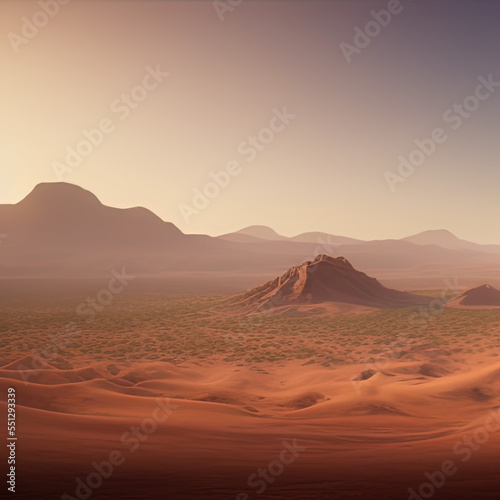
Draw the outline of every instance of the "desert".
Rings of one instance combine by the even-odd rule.
[[[500,234],[498,230],[500,78],[498,67],[500,3],[488,0],[287,0],[1,0],[0,163],[0,471],[3,477],[0,498],[40,500],[498,500],[500,490]]]
[[[0,282],[3,334],[0,376],[1,392],[16,388],[18,498],[155,498],[166,492],[171,498],[232,498],[240,500],[259,498],[335,499],[340,498],[425,498],[431,491],[439,498],[470,498],[470,493],[493,499],[498,482],[495,465],[500,426],[498,391],[500,369],[496,341],[500,328],[498,308],[452,308],[464,295],[450,280],[441,290],[430,288],[408,292],[394,290],[352,266],[346,258],[321,254],[274,277],[263,269],[253,275],[252,286],[242,293],[239,279],[221,272],[218,280],[200,280],[199,274],[145,275],[128,272],[128,263],[103,276],[91,274],[85,278],[3,278]]]

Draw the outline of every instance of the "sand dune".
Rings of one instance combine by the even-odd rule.
[[[119,374],[111,375],[104,364],[97,364],[82,370],[41,369],[36,382],[19,385],[14,362],[1,368],[0,387],[2,391],[14,384],[22,395],[17,408],[25,451],[22,455],[22,466],[46,475],[56,468],[60,471],[60,482],[45,489],[55,494],[74,493],[76,477],[90,473],[92,460],[105,460],[111,450],[119,450],[128,459],[111,480],[100,489],[96,498],[108,498],[105,493],[126,483],[131,497],[126,492],[119,498],[147,498],[149,484],[146,478],[166,473],[174,498],[195,498],[200,495],[210,498],[235,498],[240,490],[256,498],[246,481],[254,468],[262,467],[279,454],[285,440],[297,439],[304,450],[273,490],[273,494],[261,498],[349,498],[356,491],[365,498],[381,498],[384,486],[376,478],[387,478],[392,469],[391,498],[408,498],[407,489],[432,466],[439,467],[441,460],[454,457],[452,449],[456,442],[482,426],[490,411],[500,406],[500,363],[493,362],[487,366],[467,366],[451,361],[441,373],[424,375],[422,367],[431,362],[423,357],[419,362],[402,360],[362,381],[354,381],[365,365],[343,366],[333,369],[301,362],[244,367],[229,363],[215,365],[152,363],[118,366]],[[158,404],[168,398],[171,412],[142,443],[130,435],[130,429],[150,421]],[[197,481],[198,494],[190,489],[176,490],[183,474],[194,468],[206,479],[217,470],[212,481]],[[500,433],[492,435],[479,459],[482,464],[500,444]],[[135,477],[144,470],[141,493],[126,481],[132,470]],[[346,484],[325,482],[327,466]],[[218,493],[217,478],[222,474],[226,494]],[[461,499],[457,486],[448,485],[448,492]],[[462,482],[475,473],[475,467],[460,475]],[[306,483],[322,478],[308,494]],[[70,454],[63,452],[69,439],[73,446]],[[327,497],[328,491],[340,491],[339,496]],[[52,371],[59,372],[59,383],[55,383]],[[398,479],[398,471],[407,471]]]
[[[399,414],[423,417],[439,411],[443,417],[457,418],[450,405],[467,406],[468,415],[461,414],[459,419],[470,421],[470,414],[494,407],[500,402],[500,362],[492,362],[487,366],[468,366],[458,363],[450,363],[446,366],[434,365],[441,370],[440,374],[425,372],[432,363],[402,361],[394,364],[386,370],[375,370],[371,377],[358,377],[365,365],[349,365],[332,369],[302,362],[245,367],[229,363],[218,365],[187,363],[180,365],[165,363],[140,363],[131,368],[121,367],[119,375],[103,377],[106,367],[98,365],[79,370],[40,369],[34,381],[23,383],[23,393],[27,396],[21,406],[49,410],[56,405],[66,413],[86,415],[91,408],[99,407],[101,415],[114,416],[122,414],[133,406],[132,400],[139,398],[169,397],[187,404],[192,408],[225,411],[220,405],[237,410],[252,406],[254,417],[310,418],[324,414],[341,416],[349,409],[386,405]],[[18,371],[2,367],[0,381],[2,389],[19,380]],[[58,383],[51,374],[58,371]],[[231,398],[232,402],[216,401]],[[443,408],[442,399],[448,400]],[[137,408],[136,413],[140,414],[142,410]],[[94,404],[83,403],[92,400]]]

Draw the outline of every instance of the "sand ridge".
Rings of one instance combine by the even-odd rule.
[[[166,465],[172,471],[195,467],[207,474],[210,467],[233,467],[243,459],[238,450],[244,450],[245,468],[250,471],[277,453],[283,440],[297,438],[306,449],[299,465],[299,474],[311,474],[326,457],[347,478],[356,470],[346,466],[357,456],[372,460],[370,478],[377,470],[375,455],[383,452],[382,464],[394,467],[403,463],[414,468],[428,467],[429,456],[446,457],[458,441],[481,427],[489,413],[496,410],[500,422],[500,362],[494,361],[487,365],[468,366],[458,362],[439,363],[424,356],[418,361],[399,361],[361,381],[354,380],[366,368],[363,364],[344,366],[333,369],[306,363],[273,363],[244,367],[233,363],[203,364],[135,363],[131,366],[118,366],[118,374],[112,375],[104,365],[97,364],[84,370],[44,368],[31,383],[19,384],[17,371],[3,366],[0,372],[0,391],[14,385],[22,396],[17,410],[25,448],[23,464],[40,470],[55,465],[62,459],[58,450],[70,438],[75,450],[64,458],[65,466],[76,473],[82,464],[89,463],[116,448],[127,454],[134,441],[123,433],[150,418],[161,399],[175,408],[167,422],[159,424],[153,436],[142,442],[136,456],[132,456],[127,466],[160,474]],[[442,373],[422,374],[433,364],[446,368]],[[500,443],[500,436],[495,434],[488,444],[488,451]],[[53,436],[57,428],[57,438],[51,437],[50,452],[46,448],[46,436]],[[244,474],[240,483],[243,491],[248,488]],[[403,486],[399,495],[392,498],[406,498]],[[411,457],[407,455],[407,446],[413,450]]]

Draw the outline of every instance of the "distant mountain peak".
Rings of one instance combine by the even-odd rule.
[[[273,229],[267,226],[261,225],[253,225],[244,228],[236,232],[238,234],[242,234],[253,237],[262,239],[273,240],[281,240],[286,238],[279,234]]]
[[[451,231],[447,229],[442,228],[440,229],[432,229],[425,231],[422,232],[425,233],[437,233],[446,234],[450,235],[455,236]]]
[[[449,237],[455,239],[459,239],[455,234],[450,231],[446,229],[434,229],[432,230],[428,230],[418,234],[422,234],[420,235],[426,234],[438,236]]]
[[[98,206],[102,205],[98,198],[91,192],[79,186],[73,184],[62,182],[56,182],[52,183],[39,183],[19,204],[50,205],[62,205],[66,206],[85,203],[83,204]]]
[[[500,290],[499,290],[488,284],[483,284],[483,285],[472,288],[465,291],[458,297],[449,302],[447,305],[452,307],[457,306],[462,307],[466,306],[485,307],[500,307]]]
[[[455,234],[450,231],[446,229],[431,229],[433,230],[428,230],[403,238],[406,240],[414,240],[428,238],[444,238],[450,240],[460,240]]]
[[[466,296],[472,296],[477,295],[481,293],[487,293],[491,295],[498,295],[500,298],[500,291],[488,284],[484,284],[467,290],[461,295]]]
[[[437,229],[435,230],[429,230],[413,235],[407,237],[402,240],[408,242],[419,245],[435,245],[451,249],[461,249],[467,247],[470,243],[462,240],[448,230],[444,229]]]

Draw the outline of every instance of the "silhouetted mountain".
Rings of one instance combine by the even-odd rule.
[[[500,245],[483,245],[460,239],[450,232],[450,231],[442,229],[443,230],[431,230],[407,237],[402,240],[419,245],[436,245],[446,249],[459,250],[469,250],[496,253],[500,253]]]
[[[500,256],[480,251],[484,247],[477,244],[475,250],[444,248],[435,244],[423,245],[407,241],[387,240],[366,242],[320,233],[307,233],[294,238],[286,238],[265,227],[251,227],[226,238],[184,234],[172,223],[164,221],[146,208],[140,207],[121,209],[104,206],[92,193],[80,187],[65,183],[45,183],[37,186],[27,197],[15,205],[0,205],[0,276],[72,276],[103,275],[116,266],[126,266],[131,272],[151,274],[175,271],[226,271],[246,273],[265,273],[269,276],[282,272],[295,263],[310,259],[321,253],[344,255],[356,266],[374,272],[427,269],[500,262]]]
[[[280,235],[272,229],[266,226],[258,225],[254,225],[242,229],[233,233],[229,233],[218,237],[229,241],[246,242],[251,242],[257,239],[272,241],[283,241],[289,238]]]

